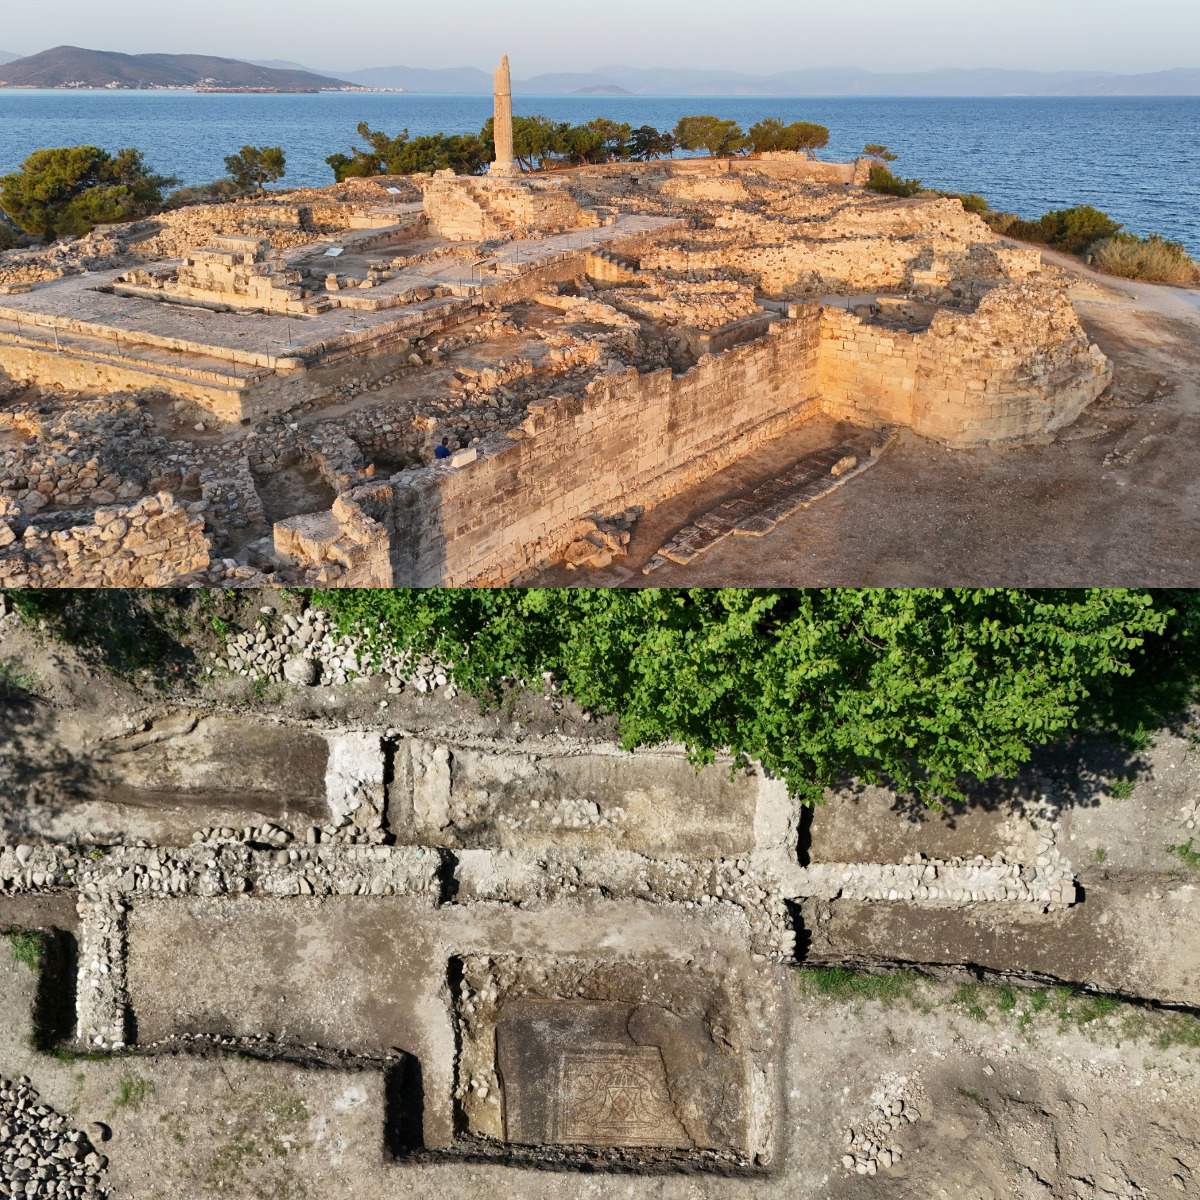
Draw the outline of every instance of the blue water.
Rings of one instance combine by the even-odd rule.
[[[832,131],[825,158],[849,159],[868,141],[885,142],[901,155],[895,169],[932,187],[979,192],[994,206],[1033,218],[1052,208],[1092,203],[1138,234],[1157,232],[1184,243],[1195,256],[1200,249],[1200,98],[851,98],[554,96],[514,98],[515,111],[579,123],[597,115],[666,129],[686,114],[711,113],[737,120],[744,128],[764,116],[817,121]],[[358,121],[394,133],[406,126],[411,134],[477,132],[491,112],[490,97],[371,93],[325,93],[308,95],[198,94],[187,92],[0,90],[0,174],[14,169],[27,154],[38,148],[89,143],[111,149],[136,145],[156,170],[196,185],[224,174],[222,159],[245,143],[284,146],[289,167],[284,183],[319,186],[333,181],[324,157],[352,146]]]

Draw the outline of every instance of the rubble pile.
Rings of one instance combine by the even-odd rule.
[[[49,405],[42,398],[20,401],[0,413],[0,496],[15,503],[27,515],[48,507],[79,508],[89,504],[106,504],[141,496],[155,459],[166,449],[166,441],[152,434],[153,424],[136,398],[126,393],[102,397],[71,397],[49,392]]]
[[[101,1185],[109,1160],[94,1148],[88,1133],[71,1127],[69,1119],[41,1101],[28,1076],[22,1075],[16,1080],[0,1079],[0,1188],[5,1196],[60,1197],[64,1200],[103,1199],[109,1191]],[[108,1130],[98,1124],[90,1127],[99,1141]]]
[[[92,515],[92,524],[48,531],[30,523],[20,542],[9,524],[0,520],[0,578],[10,587],[164,587],[181,576],[208,567],[210,543],[204,536],[202,516],[192,515],[168,493],[164,492],[126,507],[99,507]]]
[[[564,551],[563,560],[571,570],[581,565],[597,568],[609,565],[614,558],[626,555],[634,526],[644,511],[643,506],[633,506],[610,517],[599,515],[586,517],[577,523],[574,538]]]

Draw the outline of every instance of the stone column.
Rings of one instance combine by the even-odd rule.
[[[512,111],[510,74],[508,58],[504,54],[500,65],[494,74],[494,129],[495,159],[489,170],[490,175],[507,176],[516,175],[518,171],[513,154]]]

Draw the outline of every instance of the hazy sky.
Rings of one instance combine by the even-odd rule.
[[[859,65],[873,70],[915,70],[946,67],[1010,67],[1137,72],[1200,66],[1200,2],[1183,0],[1012,0],[983,5],[954,0],[774,0],[605,0],[601,3],[554,0],[197,0],[165,4],[160,0],[47,0],[32,4],[8,4],[0,30],[0,50],[26,55],[61,43],[128,52],[193,52],[248,59],[291,59],[320,69],[347,70],[377,66],[491,66],[502,50],[509,53],[517,79],[551,70],[587,70],[610,64],[716,68],[762,73],[807,67]]]

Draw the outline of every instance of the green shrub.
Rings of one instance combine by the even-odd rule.
[[[980,195],[973,193],[965,194],[961,193],[939,192],[938,195],[944,198],[954,198],[960,201],[965,211],[981,215],[989,212],[989,205],[985,198]]]
[[[1098,240],[1111,237],[1119,232],[1122,226],[1095,208],[1086,205],[1067,209],[1053,211],[1041,217],[1039,223],[1046,243],[1073,254],[1081,253],[1085,248]]]
[[[1156,234],[1143,239],[1131,234],[1119,234],[1093,243],[1088,249],[1097,267],[1110,274],[1124,278],[1167,283],[1187,283],[1200,282],[1200,266],[1188,254],[1182,244],[1164,239]]]
[[[922,190],[921,180],[916,179],[905,179],[894,176],[888,168],[882,165],[872,165],[869,179],[865,187],[879,193],[911,198]]]
[[[25,159],[18,171],[0,177],[0,206],[24,231],[49,239],[62,235],[83,236],[98,224],[127,221],[158,210],[162,203],[162,189],[178,182],[175,178],[154,175],[147,170],[140,150],[122,149],[115,157],[93,145],[35,151]]]

